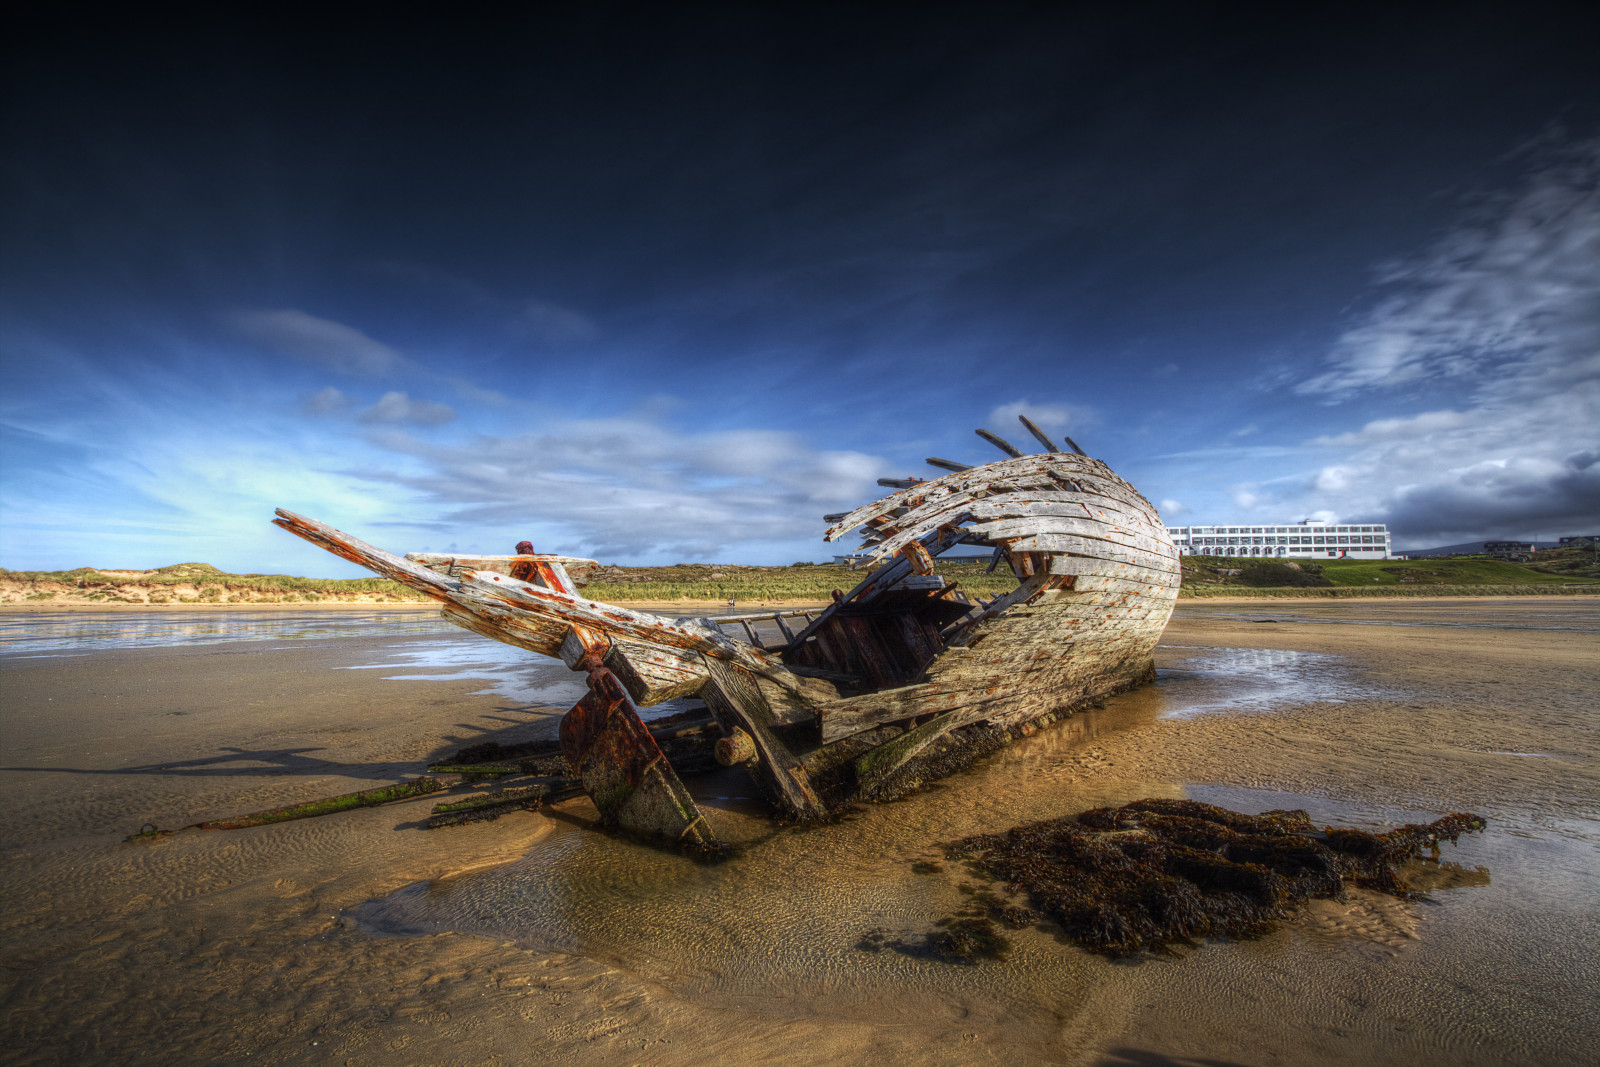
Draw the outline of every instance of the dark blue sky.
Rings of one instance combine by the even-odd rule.
[[[1594,17],[1564,6],[1466,4],[1242,17],[1227,7],[881,9],[639,10],[605,5],[479,24],[397,25],[389,15],[299,24],[69,18],[44,5],[12,23],[5,104],[0,564],[13,569],[207,560],[227,569],[341,573],[344,566],[266,525],[273,506],[289,506],[392,548],[506,552],[525,536],[542,549],[635,562],[823,559],[820,516],[874,496],[877,476],[927,472],[921,458],[998,459],[974,426],[1018,438],[1017,412],[1072,435],[1182,523],[1332,517],[1390,522],[1401,545],[1580,532],[1600,526],[1600,97]]]

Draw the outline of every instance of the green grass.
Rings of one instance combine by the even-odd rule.
[[[1336,586],[1402,585],[1534,585],[1561,582],[1568,579],[1534,570],[1522,565],[1483,557],[1404,560],[1330,560],[1322,563],[1324,575]]]
[[[1478,557],[1407,560],[1316,560],[1331,587],[1256,589],[1218,571],[1243,567],[1245,558],[1183,556],[1183,597],[1234,596],[1310,596],[1523,595],[1566,592],[1600,592],[1600,573],[1591,551],[1548,550],[1525,565]],[[123,593],[124,587],[148,589],[151,603],[313,602],[377,595],[391,601],[420,602],[427,599],[397,583],[375,577],[338,580],[267,574],[229,574],[207,564],[190,562],[128,577],[86,567],[54,572],[0,570],[0,578],[46,584],[95,601],[136,602]],[[867,574],[831,563],[773,567],[686,564],[667,567],[608,567],[583,592],[591,599],[611,602],[732,599],[744,603],[830,600],[833,590],[849,591]],[[936,560],[936,573],[956,582],[969,595],[988,598],[1015,589],[1016,580],[1004,564],[985,575],[986,560]],[[49,588],[26,593],[29,600],[50,599]]]
[[[1544,570],[1537,556],[1530,564],[1519,564],[1481,556],[1396,560],[1312,560],[1332,586],[1316,588],[1261,588],[1244,585],[1237,577],[1220,575],[1222,569],[1240,569],[1249,561],[1245,557],[1182,556],[1183,578],[1182,597],[1249,596],[1286,597],[1375,596],[1537,595],[1547,593],[1599,593],[1600,579],[1588,573],[1582,563],[1572,564],[1563,555]]]
[[[397,600],[420,601],[427,598],[395,582],[377,577],[339,580],[263,574],[230,574],[205,563],[184,563],[130,576],[85,567],[64,571],[13,571],[0,569],[0,578],[63,585],[70,591],[83,591],[91,600],[115,597],[115,591],[123,586],[154,587],[153,595],[188,603],[219,602],[223,596],[246,594],[259,598],[311,602],[363,594],[380,594]],[[196,594],[185,595],[169,591],[184,586],[195,588]]]
[[[848,591],[865,578],[868,570],[855,571],[841,565],[821,564],[783,567],[764,567],[721,565],[686,565],[652,568],[608,567],[602,576],[583,591],[587,598],[611,602],[690,599],[704,600],[771,601],[791,600],[828,601],[834,590]],[[988,597],[1012,590],[1018,583],[1004,564],[988,576],[983,573],[988,560],[976,562],[941,560],[935,562],[937,574],[957,582],[966,593]]]

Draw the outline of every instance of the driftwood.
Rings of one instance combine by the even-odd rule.
[[[590,694],[565,716],[560,735],[569,774],[593,800],[604,822],[627,834],[702,851],[717,849],[714,834],[635,708],[694,695],[704,701],[722,736],[718,758],[746,767],[782,816],[796,820],[821,819],[859,800],[882,797],[956,768],[1044,722],[1153,677],[1152,654],[1178,593],[1178,554],[1149,501],[1067,438],[1065,451],[1024,417],[1021,425],[1049,452],[1031,456],[987,429],[977,433],[1009,457],[980,467],[934,457],[927,462],[951,473],[930,479],[882,479],[891,494],[851,512],[829,516],[828,541],[859,529],[867,573],[855,587],[792,629],[782,613],[756,613],[719,619],[671,619],[583,598],[574,579],[596,573],[594,561],[534,554],[525,541],[513,557],[396,556],[313,520],[279,510],[278,526],[443,602],[445,618],[482,635],[553,657],[589,675]],[[986,602],[970,600],[935,574],[937,556],[958,545],[988,546],[1019,580],[1015,590]],[[530,791],[435,813],[441,821],[540,801],[560,790],[530,784]],[[780,644],[767,645],[754,626],[761,622],[783,634]],[[523,765],[480,761],[478,778]]]

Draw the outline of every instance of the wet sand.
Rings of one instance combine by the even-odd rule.
[[[249,830],[122,844],[145,821],[165,827],[392,782],[466,742],[530,738],[554,728],[573,677],[554,661],[510,683],[442,677],[415,664],[462,645],[456,633],[238,641],[0,657],[3,934],[0,1017],[6,1059],[14,1062],[201,1061],[404,1063],[569,1062],[622,1063],[1595,1063],[1600,927],[1593,907],[1600,790],[1595,691],[1600,691],[1600,620],[1593,602],[1533,598],[1466,602],[1183,602],[1159,653],[1162,682],[1037,734],[927,793],[808,832],[772,830],[739,771],[690,783],[721,832],[747,846],[734,862],[706,868],[595,833],[587,801],[440,832],[419,829],[434,799]],[[1491,823],[1419,877],[1441,887],[1422,905],[1355,891],[1254,942],[1207,945],[1174,958],[1114,964],[1032,929],[1018,933],[1010,959],[965,968],[854,947],[868,928],[915,935],[960,906],[966,872],[912,873],[944,840],[1148,795],[1192,797],[1246,810],[1304,805],[1318,820],[1379,826],[1471,809]]]

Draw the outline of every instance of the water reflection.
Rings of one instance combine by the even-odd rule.
[[[27,614],[0,614],[0,654],[21,657],[80,655],[98,651],[149,646],[217,644],[237,641],[294,640],[434,634],[458,631],[431,611],[403,610],[339,610],[295,611],[232,610],[208,612],[71,612]]]
[[[585,676],[571,671],[561,660],[475,636],[454,640],[411,640],[383,647],[384,662],[352,665],[338,669],[405,672],[381,675],[388,681],[439,681],[484,680],[488,686],[474,691],[474,695],[496,695],[522,704],[566,708],[580,701],[587,691]],[[691,704],[699,706],[698,699],[677,699],[639,710],[646,721],[674,714]]]
[[[1383,696],[1382,692],[1359,678],[1339,656],[1288,649],[1258,648],[1229,648],[1167,645],[1161,648],[1162,660],[1177,663],[1159,671],[1154,696],[1161,704],[1163,717],[1186,718],[1202,714],[1226,712],[1261,714],[1314,703],[1336,703],[1359,697]]]
[[[1234,602],[1208,603],[1192,600],[1179,601],[1173,619],[1227,619],[1258,623],[1315,624],[1473,629],[1545,630],[1587,632],[1600,631],[1600,598],[1574,595],[1562,600],[1553,594],[1520,602],[1467,602],[1457,605],[1407,603],[1404,599],[1384,600],[1348,599],[1323,603],[1285,599],[1270,607],[1259,603],[1248,606]]]

